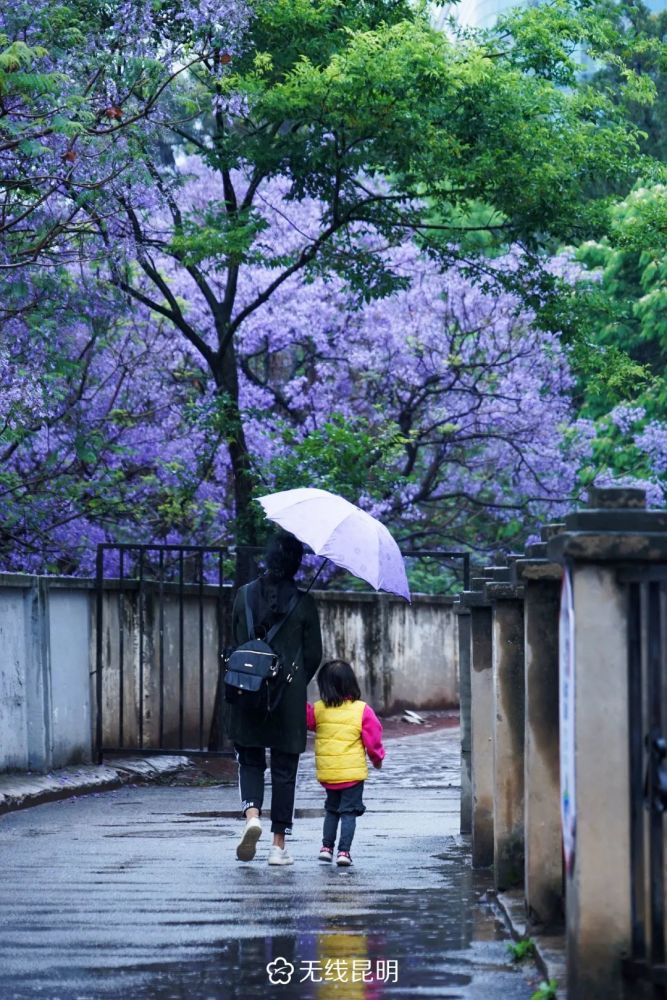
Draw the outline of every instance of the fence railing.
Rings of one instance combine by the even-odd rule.
[[[100,762],[104,753],[152,748],[153,753],[183,751],[193,754],[211,753],[209,739],[213,712],[221,709],[218,687],[223,648],[228,641],[228,589],[226,594],[225,559],[230,555],[227,548],[189,545],[103,544],[98,547],[96,573],[96,688],[97,692],[96,745]],[[150,722],[150,739],[145,730]],[[186,603],[188,607],[186,634]]]

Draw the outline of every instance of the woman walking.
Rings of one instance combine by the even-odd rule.
[[[290,668],[294,679],[283,687],[279,703],[273,711],[265,713],[250,709],[238,702],[229,706],[229,734],[234,744],[239,768],[240,791],[246,824],[236,850],[237,858],[246,863],[254,858],[258,841],[262,833],[261,814],[264,797],[264,774],[266,767],[266,749],[270,750],[271,782],[271,829],[273,840],[268,859],[269,865],[290,865],[294,861],[285,847],[285,831],[292,826],[296,779],[299,757],[306,747],[306,690],[321,661],[322,645],[319,619],[313,595],[299,593],[294,578],[303,558],[303,546],[292,534],[282,534],[270,542],[266,555],[267,571],[263,576],[238,590],[233,609],[233,634],[235,643],[240,645],[252,638],[264,638],[274,625],[286,621],[270,644],[283,664]],[[250,607],[255,625],[253,637],[248,634],[246,601]]]

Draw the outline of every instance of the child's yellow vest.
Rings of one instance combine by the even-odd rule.
[[[341,706],[327,707],[321,700],[313,704],[316,722],[315,737],[316,775],[320,782],[332,783],[365,780],[368,776],[365,748],[361,740],[362,718],[366,703],[360,700],[343,702]]]

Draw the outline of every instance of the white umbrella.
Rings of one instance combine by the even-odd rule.
[[[322,489],[300,488],[268,495],[258,498],[268,518],[309,546],[313,551],[368,582],[376,589],[382,589],[411,600],[403,559],[397,544],[385,526],[369,514],[343,498]]]

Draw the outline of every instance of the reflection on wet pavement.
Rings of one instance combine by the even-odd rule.
[[[369,782],[366,815],[359,821],[353,851],[356,866],[346,871],[318,862],[322,795],[307,757],[301,767],[298,798],[300,812],[290,847],[297,863],[290,869],[270,869],[266,864],[269,834],[263,836],[256,861],[246,865],[234,861],[234,845],[241,825],[235,817],[236,788],[141,787],[41,806],[0,819],[0,859],[4,874],[0,888],[0,998],[168,1000],[229,1000],[275,996],[296,1000],[373,1000],[413,996],[494,1000],[528,1000],[535,985],[507,962],[505,932],[483,900],[489,876],[471,872],[467,840],[458,837],[458,735],[450,730],[391,741],[385,770]]]

